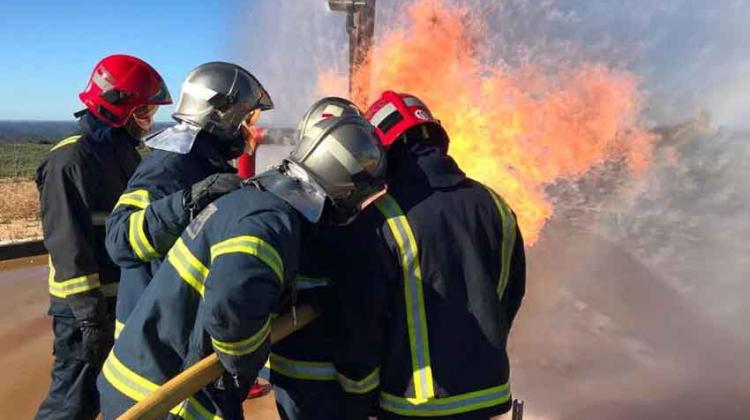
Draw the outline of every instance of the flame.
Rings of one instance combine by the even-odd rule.
[[[561,64],[551,71],[529,63],[516,68],[487,65],[479,56],[483,48],[480,39],[488,39],[489,31],[465,6],[442,0],[417,0],[408,7],[403,24],[382,30],[372,49],[370,98],[387,89],[411,93],[421,98],[441,121],[451,138],[450,153],[468,175],[490,186],[508,201],[516,213],[528,245],[536,241],[545,223],[554,213],[554,206],[545,193],[544,186],[565,179],[576,179],[608,161],[624,162],[632,173],[639,173],[648,165],[655,137],[642,126],[638,118],[641,107],[638,79],[628,72],[600,63]],[[335,71],[327,70],[319,76],[319,90],[325,94],[340,94],[346,91],[346,78],[340,78]]]

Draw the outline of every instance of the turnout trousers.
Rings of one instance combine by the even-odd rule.
[[[278,384],[274,384],[274,393],[278,412],[281,420],[326,420],[343,418],[341,410],[342,392],[338,383],[334,381],[322,381],[288,380]]]
[[[99,396],[96,386],[96,379],[99,373],[99,369],[83,361],[83,349],[82,336],[78,323],[71,312],[70,316],[58,315],[53,316],[54,345],[53,350],[54,359],[51,376],[51,383],[48,394],[40,406],[35,418],[39,420],[67,419],[86,420],[95,418],[99,412]]]

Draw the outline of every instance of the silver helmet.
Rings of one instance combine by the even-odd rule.
[[[200,65],[192,70],[182,85],[179,102],[172,116],[175,120],[194,126],[220,137],[231,138],[237,134],[243,121],[255,110],[268,110],[273,108],[273,103],[268,93],[253,75],[239,65],[223,62],[210,62]]]
[[[364,118],[356,116],[326,118],[311,126],[304,132],[301,141],[282,165],[283,176],[259,176],[257,180],[263,187],[286,201],[313,223],[318,222],[323,215],[324,208],[329,208],[326,218],[335,224],[346,224],[352,220],[366,200],[384,188],[386,169],[386,154],[375,133],[375,129]]]
[[[362,114],[358,107],[352,102],[346,99],[338,97],[325,97],[316,102],[308,109],[298,125],[297,130],[297,139],[299,140],[303,138],[305,132],[311,127],[323,119],[334,117],[355,116],[361,116]]]

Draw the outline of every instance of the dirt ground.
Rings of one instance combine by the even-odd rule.
[[[0,243],[22,239],[41,238],[41,226],[37,217],[38,209],[38,196],[35,184],[32,180],[3,178],[0,181]]]
[[[39,404],[46,394],[50,380],[49,370],[52,362],[52,345],[51,320],[46,314],[48,302],[48,295],[45,289],[47,272],[46,266],[38,265],[30,266],[16,262],[4,262],[0,267],[0,287],[3,291],[0,301],[0,372],[3,372],[4,380],[0,382],[0,419],[32,418]],[[246,418],[254,420],[278,420],[272,394],[245,403]],[[34,264],[44,264],[46,258],[36,258]]]

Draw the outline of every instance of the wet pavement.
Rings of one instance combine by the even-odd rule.
[[[0,373],[3,379],[0,383],[0,419],[15,418],[32,418],[39,404],[46,394],[50,381],[50,368],[52,361],[52,343],[51,320],[46,314],[48,307],[48,295],[46,289],[47,269],[44,258],[36,257],[34,262],[20,261],[1,262],[0,267],[0,345]],[[278,419],[272,395],[268,395],[245,403],[245,411],[248,419]]]

